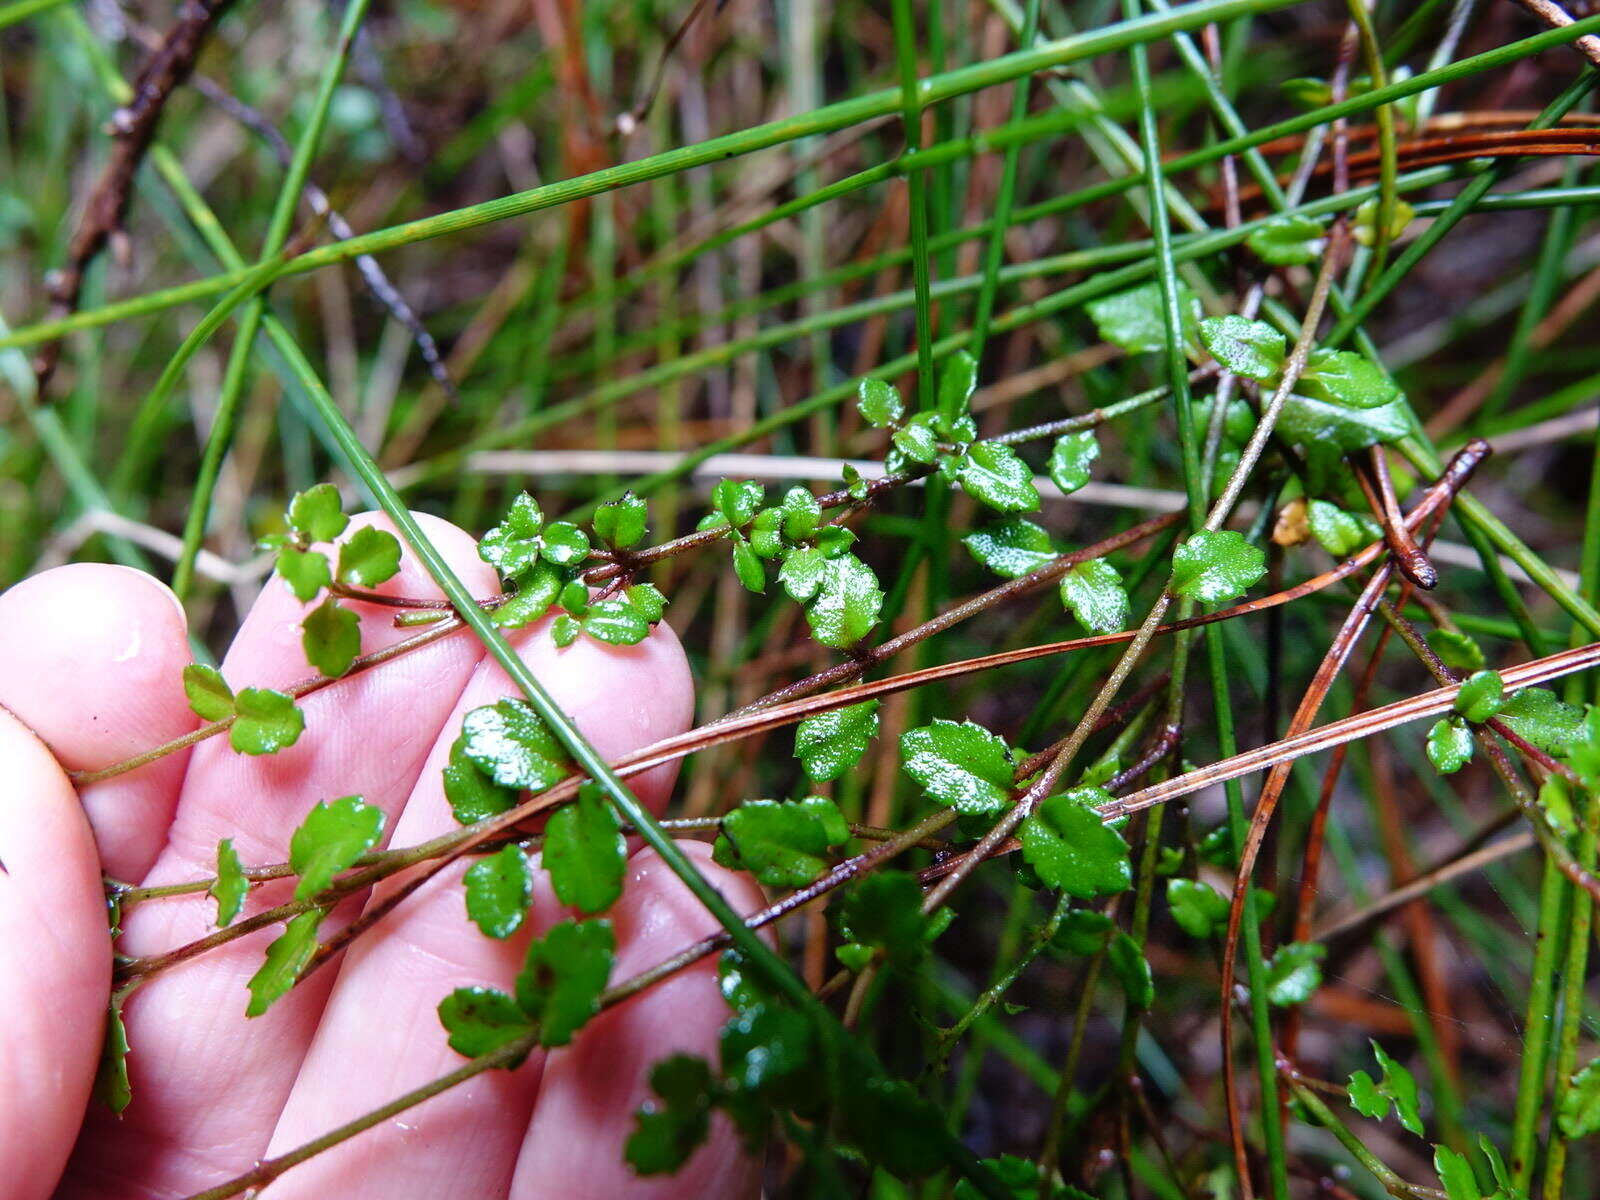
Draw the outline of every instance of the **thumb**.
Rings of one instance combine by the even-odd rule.
[[[96,847],[77,795],[46,747],[6,710],[0,708],[0,1163],[6,1164],[5,1195],[21,1200],[49,1197],[75,1141],[93,1081],[102,1035],[110,978],[111,952]]]

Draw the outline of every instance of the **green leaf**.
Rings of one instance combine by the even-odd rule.
[[[240,690],[235,697],[236,718],[230,729],[230,743],[236,751],[253,755],[271,754],[294,744],[304,729],[304,717],[289,695],[272,689],[248,687]]]
[[[1464,1157],[1445,1146],[1439,1145],[1435,1147],[1434,1165],[1449,1200],[1484,1200],[1470,1164]]]
[[[1421,1137],[1424,1131],[1420,1110],[1418,1089],[1414,1078],[1408,1070],[1385,1053],[1374,1040],[1371,1044],[1378,1063],[1382,1069],[1382,1078],[1376,1089],[1378,1094],[1390,1100],[1403,1127]]]
[[[1246,239],[1247,246],[1266,263],[1275,266],[1302,265],[1317,261],[1325,248],[1326,240],[1322,226],[1312,218],[1301,216],[1281,216],[1252,231]]]
[[[472,986],[456,988],[438,1004],[437,1011],[440,1022],[449,1034],[448,1045],[464,1057],[475,1058],[487,1054],[530,1033],[533,1026],[512,997],[494,988]]]
[[[1472,638],[1464,633],[1448,629],[1435,629],[1428,632],[1425,639],[1444,664],[1452,669],[1471,672],[1482,669],[1486,664],[1482,650]]]
[[[893,434],[892,441],[894,448],[911,460],[923,465],[931,465],[938,456],[938,437],[927,414],[919,414]]]
[[[1175,877],[1167,882],[1167,899],[1173,919],[1183,931],[1196,938],[1207,938],[1226,928],[1229,911],[1229,900],[1208,883],[1198,880]]]
[[[898,391],[894,386],[883,380],[875,378],[862,379],[858,386],[857,410],[870,425],[881,428],[893,425],[900,420],[904,412],[904,407]]]
[[[748,528],[748,547],[759,559],[781,558],[786,548],[781,531],[784,518],[782,508],[770,507],[760,511]],[[764,589],[765,580],[763,571],[762,584]],[[735,546],[743,544],[736,540]]]
[[[736,541],[732,548],[732,560],[736,576],[743,587],[754,593],[764,593],[767,581],[765,569],[760,559],[747,541]]]
[[[849,553],[829,558],[820,549],[791,553],[779,574],[792,598],[806,604],[806,615],[814,638],[823,645],[845,649],[860,641],[876,625],[883,601],[883,593],[871,568]]]
[[[1573,1075],[1562,1099],[1558,1117],[1562,1133],[1569,1139],[1587,1137],[1600,1131],[1600,1059],[1596,1059]]]
[[[593,520],[593,531],[601,541],[614,548],[625,549],[633,546],[643,539],[647,531],[648,511],[646,501],[629,491],[616,501],[602,505],[596,510]]]
[[[650,1073],[650,1086],[662,1102],[648,1101],[635,1112],[636,1125],[625,1142],[624,1157],[636,1173],[643,1176],[673,1173],[683,1166],[707,1137],[714,1088],[711,1070],[703,1059],[685,1054],[675,1054],[656,1063]]]
[[[741,1011],[723,1028],[720,1043],[722,1069],[727,1082],[741,1092],[775,1103],[804,1107],[815,1095],[820,1055],[814,1022],[803,1014],[769,1001]]]
[[[577,798],[551,815],[546,831],[542,861],[561,903],[591,914],[608,909],[621,894],[626,866],[626,843],[616,816],[598,787],[587,780],[579,789]]]
[[[1037,510],[1041,504],[1030,467],[1009,446],[998,442],[979,442],[972,445],[957,472],[957,479],[968,494],[1002,513],[1013,513]]]
[[[1363,1070],[1358,1070],[1350,1076],[1348,1089],[1351,1106],[1360,1114],[1371,1119],[1382,1119],[1388,1112],[1390,1105],[1388,1098],[1382,1094],[1368,1073]]]
[[[1005,741],[972,721],[955,722],[936,718],[930,725],[906,731],[899,740],[903,770],[920,784],[925,794],[937,802],[967,814],[993,813],[1003,808],[1013,787],[1014,765]]]
[[[96,1097],[109,1107],[113,1113],[121,1114],[131,1101],[131,1086],[127,1069],[128,1041],[120,1004],[113,1003],[108,1007],[107,1024],[93,1090]]]
[[[662,619],[667,602],[666,596],[654,585],[649,583],[638,583],[625,588],[625,595],[635,611],[649,623],[655,623]]]
[[[1500,720],[1516,734],[1540,749],[1558,757],[1567,757],[1580,739],[1584,725],[1583,710],[1561,702],[1549,688],[1527,687],[1516,692],[1505,701],[1498,714]]]
[[[938,412],[947,424],[955,422],[966,415],[977,383],[977,362],[967,350],[959,350],[949,358],[941,374],[938,384]]]
[[[321,483],[295,495],[291,500],[286,515],[289,526],[306,542],[330,542],[341,534],[348,524],[348,517],[343,513],[338,489],[330,483]]]
[[[1062,578],[1059,587],[1062,603],[1086,629],[1094,633],[1110,633],[1126,628],[1130,610],[1129,599],[1116,569],[1103,557],[1073,565]]]
[[[1102,789],[1085,787],[1045,799],[1018,829],[1024,858],[1047,886],[1081,899],[1090,899],[1123,891],[1131,886],[1132,874],[1128,846],[1119,833],[1105,824],[1091,806],[1111,799]]]
[[[468,916],[486,936],[497,939],[507,938],[522,925],[531,899],[532,877],[527,858],[519,846],[511,844],[473,864],[465,873],[465,902]]]
[[[1149,1009],[1155,998],[1153,975],[1147,959],[1139,945],[1127,933],[1117,930],[1107,945],[1107,963],[1123,992],[1129,1005],[1138,1009]]]
[[[304,603],[308,603],[315,598],[320,591],[332,582],[332,572],[327,557],[319,551],[311,550],[303,551],[291,545],[286,545],[279,550],[276,561],[276,571],[285,582],[295,597]]]
[[[386,820],[383,810],[365,803],[360,796],[351,795],[315,805],[290,838],[289,865],[300,878],[294,893],[296,900],[310,899],[329,887],[335,875],[353,865],[359,857],[379,843]]]
[[[1102,339],[1130,353],[1138,353],[1164,350],[1166,345],[1165,309],[1159,284],[1154,282],[1092,301],[1085,305]],[[1181,343],[1193,345],[1202,313],[1199,301],[1186,285],[1179,284],[1179,306],[1182,323]]]
[[[263,964],[247,983],[251,998],[246,1009],[247,1017],[260,1016],[289,991],[314,954],[317,946],[316,933],[325,913],[319,908],[295,916],[285,924],[283,933],[268,946]]]
[[[516,980],[516,998],[522,1010],[539,1024],[541,1045],[548,1047],[564,1045],[599,1010],[598,1000],[610,974],[615,941],[609,920],[579,922],[566,921],[553,926],[545,936],[530,943],[524,965]]]
[[[1494,717],[1502,708],[1504,700],[1504,684],[1498,673],[1490,670],[1479,670],[1463,682],[1454,701],[1454,710],[1472,723],[1481,723]]]
[[[879,728],[879,700],[869,701],[809,717],[801,721],[796,731],[795,750],[809,779],[817,783],[839,778],[859,761]]]
[[[302,623],[302,645],[307,662],[325,676],[338,678],[347,672],[360,652],[360,620],[354,612],[341,606],[330,596],[308,614]]]
[[[583,631],[595,639],[612,645],[632,645],[643,641],[649,634],[650,624],[626,596],[614,596],[591,606],[581,621]]]
[[[1174,551],[1170,589],[1175,595],[1211,604],[1225,602],[1241,595],[1265,574],[1265,557],[1261,550],[1250,543],[1239,532],[1202,530],[1195,533]]]
[[[1280,946],[1267,964],[1266,981],[1267,999],[1275,1006],[1286,1007],[1301,1004],[1308,1000],[1321,984],[1320,960],[1325,956],[1326,948],[1320,944],[1295,942]]]
[[[873,961],[875,954],[872,948],[852,942],[843,942],[836,949],[836,955],[840,963],[848,970],[858,973]]]
[[[850,941],[882,949],[893,962],[911,962],[926,951],[928,923],[921,910],[923,895],[915,876],[898,870],[878,870],[859,882],[846,899],[841,915],[841,923]]]
[[[1004,577],[1015,578],[1054,561],[1057,553],[1047,532],[1039,526],[1021,518],[1013,518],[966,535],[962,541],[974,558],[985,567]]]
[[[517,578],[515,593],[493,610],[492,617],[496,624],[506,628],[522,628],[543,617],[555,600],[563,584],[560,573],[548,563],[541,562]]]
[[[722,836],[716,841],[716,861],[733,869],[747,869],[764,885],[780,888],[799,888],[816,880],[829,866],[828,850],[844,843],[850,836],[849,826],[833,801],[818,797],[811,797],[797,802],[765,800],[747,801],[722,818]]]
[[[1222,317],[1204,319],[1200,324],[1200,337],[1208,352],[1227,370],[1239,376],[1263,382],[1274,380],[1281,374],[1287,353],[1287,338],[1267,322],[1230,314]]]
[[[241,862],[230,837],[219,840],[217,852],[217,874],[207,893],[217,902],[216,925],[220,928],[226,927],[237,917],[248,890],[248,883],[243,874]]]
[[[1362,409],[1348,407],[1301,394],[1297,391],[1286,398],[1274,430],[1287,441],[1310,449],[1322,447],[1339,454],[1347,454],[1373,445],[1394,442],[1411,432],[1413,424],[1409,408],[1402,397],[1381,407]]]
[[[1091,464],[1098,458],[1100,450],[1096,436],[1092,430],[1084,430],[1063,435],[1054,443],[1047,468],[1048,474],[1064,494],[1071,494],[1088,482],[1091,475]]]
[[[712,489],[712,504],[731,528],[739,529],[751,520],[761,505],[764,497],[764,488],[757,482],[723,479]]]
[[[587,612],[589,605],[589,591],[582,578],[573,578],[564,584],[558,594],[557,603],[570,614],[579,618]]]
[[[1474,740],[1470,729],[1460,717],[1452,716],[1438,721],[1430,729],[1426,743],[1426,750],[1429,760],[1441,774],[1452,774],[1470,761],[1474,748]]]
[[[538,560],[541,547],[540,534],[545,521],[542,510],[528,493],[522,492],[514,500],[500,523],[490,529],[479,543],[478,552],[483,561],[495,567],[504,578],[516,578],[530,570]]]
[[[571,773],[572,765],[564,749],[539,716],[525,701],[507,697],[491,705],[477,708],[468,712],[462,723],[463,753],[496,782],[506,787],[537,790],[551,786]]]
[[[1106,943],[1107,937],[1113,926],[1109,917],[1102,913],[1084,909],[1072,909],[1064,915],[1052,940],[1052,945],[1065,952],[1085,957],[1098,952]]]
[[[371,587],[385,582],[398,572],[401,550],[398,540],[388,531],[364,525],[339,547],[338,576],[341,582],[352,585]]]
[[[817,498],[806,488],[795,485],[786,492],[780,506],[783,514],[782,531],[785,537],[796,542],[809,537],[815,532],[821,520],[822,510]]]
[[[1382,538],[1381,528],[1371,518],[1364,515],[1351,513],[1325,501],[1313,499],[1308,503],[1308,519],[1312,534],[1325,551],[1337,558],[1346,557]]]
[[[1323,348],[1309,354],[1306,367],[1294,390],[1302,396],[1351,409],[1371,410],[1389,405],[1401,398],[1399,388],[1383,369],[1357,352]]]
[[[231,688],[216,669],[202,664],[189,664],[183,668],[182,675],[183,687],[191,710],[204,721],[212,722],[226,719],[234,714],[234,696]]]
[[[553,621],[550,629],[552,640],[557,647],[563,649],[571,645],[575,642],[582,631],[582,626],[579,621],[570,615],[562,614]]]
[[[1357,208],[1352,231],[1356,241],[1364,246],[1374,246],[1377,241],[1378,216],[1380,205],[1376,197],[1364,202]],[[1415,215],[1415,209],[1403,199],[1396,199],[1391,207],[1388,240],[1394,240],[1403,234]]]
[[[569,566],[580,562],[589,554],[590,546],[587,534],[575,524],[558,520],[546,526],[542,534],[540,555],[543,560],[558,567]]]
[[[516,804],[516,792],[497,783],[466,755],[466,738],[458,737],[452,745],[448,764],[443,771],[444,791],[455,819],[465,826],[509,810]]]

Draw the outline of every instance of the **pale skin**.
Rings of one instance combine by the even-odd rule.
[[[515,690],[468,633],[454,636],[302,699],[307,729],[295,746],[267,758],[236,755],[223,736],[76,792],[63,770],[98,770],[194,728],[179,674],[189,660],[182,607],[160,582],[125,568],[78,564],[37,575],[0,596],[0,1024],[0,1152],[6,1196],[144,1200],[187,1196],[249,1169],[460,1066],[434,1010],[459,985],[511,986],[528,938],[568,916],[541,877],[526,927],[506,943],[486,939],[465,918],[459,864],[426,886],[260,1018],[245,1019],[246,984],[276,931],[263,930],[153,976],[126,1003],[133,1102],[119,1120],[91,1096],[112,966],[101,874],[149,885],[211,876],[219,837],[232,837],[244,864],[283,862],[290,833],[315,802],[355,793],[388,812],[387,844],[410,845],[455,827],[439,777],[464,712]],[[519,1070],[486,1072],[284,1174],[261,1194],[274,1200],[323,1196],[429,1200],[756,1197],[760,1171],[724,1122],[676,1177],[638,1179],[620,1154],[655,1061],[679,1050],[716,1060],[717,1034],[727,1015],[709,958],[592,1021],[571,1046],[532,1056]],[[682,650],[665,624],[637,647],[608,647],[587,639],[557,651],[541,623],[514,636],[518,650],[599,751],[612,758],[688,728],[693,685]],[[716,926],[651,850],[634,850],[623,897],[609,914],[618,940],[613,982],[638,974]],[[281,686],[310,675],[298,638],[303,607],[274,579],[251,609],[221,666],[233,686]],[[125,916],[119,953],[148,956],[190,941],[213,929],[215,903],[203,895],[145,901]],[[464,532],[423,516],[424,528],[477,595],[493,594],[498,583]],[[703,844],[687,848],[710,881],[744,912],[762,903],[754,883],[713,864]],[[365,651],[400,640],[391,609],[359,607]],[[440,594],[409,556],[382,591],[426,598]],[[667,802],[675,768],[665,766],[631,781],[642,799],[658,813]],[[252,890],[245,914],[284,902],[293,883],[279,880]],[[326,919],[323,937],[351,921],[371,897],[354,897]]]

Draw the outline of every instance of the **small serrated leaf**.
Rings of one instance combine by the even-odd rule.
[[[1499,673],[1489,670],[1479,670],[1461,684],[1454,702],[1454,710],[1471,723],[1480,723],[1490,720],[1500,711],[1504,702],[1504,685]]]
[[[1017,830],[1024,858],[1045,885],[1084,900],[1121,892],[1132,886],[1132,872],[1127,844],[1118,832],[1105,824],[1093,806],[1110,800],[1109,795],[1099,788],[1083,787],[1045,799]]]
[[[1274,266],[1304,265],[1317,261],[1327,243],[1322,226],[1312,218],[1296,215],[1285,215],[1273,219],[1255,229],[1247,236],[1246,245],[1263,261]]]
[[[898,390],[888,382],[877,378],[868,378],[860,381],[858,388],[857,410],[870,425],[881,428],[888,427],[899,421],[903,415],[904,407]]]
[[[1174,877],[1167,882],[1167,899],[1174,922],[1186,933],[1195,938],[1208,938],[1226,927],[1229,909],[1229,900],[1210,885],[1200,880]]]
[[[1309,501],[1307,514],[1310,530],[1325,551],[1337,558],[1343,558],[1382,538],[1382,529],[1368,516],[1349,512],[1325,501],[1314,499]]]
[[[522,925],[531,899],[532,877],[527,858],[519,846],[511,844],[475,863],[464,873],[465,903],[468,916],[486,936],[497,939],[507,938]]]
[[[748,542],[741,540],[734,542],[732,549],[732,560],[736,576],[743,587],[754,593],[764,593],[767,581],[764,566],[759,558]]]
[[[223,720],[234,714],[234,696],[231,688],[216,669],[202,664],[189,664],[182,669],[182,680],[185,694],[192,711],[204,721],[213,722]]]
[[[1431,727],[1426,742],[1426,752],[1430,761],[1441,774],[1451,774],[1460,769],[1471,759],[1474,748],[1474,740],[1470,729],[1460,717],[1452,716],[1440,720]]]
[[[646,535],[648,513],[646,501],[629,491],[616,501],[602,505],[596,510],[593,520],[593,531],[601,541],[614,548],[624,549],[636,545]]]
[[[561,903],[591,914],[608,909],[621,894],[626,866],[626,843],[616,816],[597,786],[586,781],[579,789],[577,798],[551,815],[546,831],[542,861]]]
[[[1309,354],[1306,367],[1294,389],[1300,395],[1349,409],[1368,410],[1390,405],[1400,397],[1399,388],[1383,369],[1357,352],[1322,348]]]
[[[509,810],[516,804],[516,791],[497,783],[465,754],[466,738],[458,737],[452,744],[448,763],[442,772],[444,791],[455,819],[465,826]]]
[[[386,821],[386,816],[382,809],[367,804],[360,796],[350,795],[315,805],[290,838],[289,865],[300,878],[294,893],[296,900],[307,900],[324,891],[332,882],[335,875],[353,865],[360,856],[378,844]]]
[[[1049,535],[1043,528],[1022,518],[1013,518],[976,531],[964,537],[962,542],[977,561],[997,574],[1009,578],[1016,578],[1054,561],[1058,555]]]
[[[576,1032],[599,1011],[599,998],[610,974],[615,942],[610,922],[602,919],[582,922],[564,921],[551,928],[545,936],[530,943],[523,967],[516,980],[516,1001],[525,1014],[539,1024],[539,1043],[547,1048],[568,1044]]]
[[[458,1053],[469,1058],[480,1057],[528,1035],[532,1030],[532,1023],[511,996],[488,986],[458,987],[441,1001],[437,1009],[439,1020],[449,1035],[448,1045]]]
[[[271,754],[294,744],[304,729],[304,717],[289,694],[266,688],[246,687],[235,695],[235,720],[230,729],[230,744],[238,752],[254,755]]]
[[[304,603],[308,603],[315,598],[320,591],[332,582],[332,570],[326,556],[319,551],[309,550],[303,551],[291,545],[284,545],[278,552],[276,560],[276,572],[284,581],[293,595]]]
[[[1085,485],[1090,480],[1092,463],[1098,458],[1100,451],[1098,440],[1091,429],[1064,434],[1054,443],[1047,468],[1049,476],[1064,494],[1071,494]]]
[[[241,862],[234,848],[232,838],[223,838],[218,843],[216,862],[216,877],[207,892],[217,903],[216,924],[218,928],[225,928],[237,917],[248,890],[248,883],[243,874]]]
[[[538,560],[541,547],[540,534],[545,521],[542,510],[528,493],[522,492],[513,501],[502,520],[488,531],[479,543],[478,552],[483,561],[495,567],[504,578],[519,577],[533,567]]]
[[[545,562],[541,562],[518,578],[516,591],[492,612],[494,622],[504,628],[522,628],[543,617],[554,602],[562,586],[561,576],[557,569]]]
[[[795,750],[808,777],[816,783],[839,778],[859,761],[879,727],[879,700],[868,701],[808,717],[800,722],[795,735]]]
[[[519,699],[508,698],[468,711],[462,725],[463,753],[496,782],[506,787],[539,790],[553,785],[571,772],[571,763],[564,748],[530,705]]]
[[[323,675],[332,678],[341,677],[347,672],[360,652],[360,620],[354,612],[338,604],[330,595],[306,616],[302,623],[302,646],[307,662]]]
[[[1262,382],[1272,381],[1280,375],[1287,355],[1287,341],[1286,336],[1265,321],[1251,319],[1235,314],[1208,318],[1200,322],[1200,337],[1210,355],[1227,370],[1238,376]]]
[[[1251,544],[1238,532],[1201,530],[1195,533],[1174,551],[1170,588],[1174,595],[1210,604],[1225,602],[1241,595],[1266,573],[1265,556],[1259,548]]]
[[[250,979],[248,986],[251,997],[246,1009],[247,1017],[260,1016],[291,989],[317,949],[317,930],[325,914],[322,909],[314,909],[297,915],[286,922],[282,934],[268,946],[263,964]]]
[[[1002,513],[1016,513],[1037,510],[1041,503],[1031,470],[1010,446],[997,442],[978,442],[970,447],[957,472],[957,479],[968,494]]]
[[[1153,974],[1147,958],[1138,944],[1125,932],[1117,930],[1107,945],[1107,963],[1131,1007],[1138,1009],[1147,1009],[1153,1004],[1155,996]]]
[[[846,841],[850,835],[849,828],[835,803],[818,796],[795,802],[764,800],[748,801],[729,812],[722,820],[722,836],[717,843],[717,860],[728,868],[749,870],[764,885],[781,888],[799,888],[816,880],[828,867],[828,851]]]
[[[540,555],[543,560],[558,567],[571,566],[580,562],[589,554],[590,546],[587,534],[576,525],[565,521],[556,521],[545,526],[540,538]]]
[[[1269,1002],[1280,1007],[1299,1005],[1308,1000],[1321,984],[1320,960],[1325,956],[1326,948],[1318,943],[1293,942],[1280,946],[1266,966],[1266,992]]]
[[[994,813],[1004,806],[1012,789],[1014,767],[1005,742],[978,724],[935,719],[929,726],[909,730],[899,739],[903,770],[921,785],[925,793],[935,801],[966,814]]]
[[[1600,1059],[1596,1059],[1573,1075],[1562,1099],[1558,1117],[1562,1133],[1569,1139],[1587,1137],[1600,1131]]]
[[[348,518],[342,511],[342,505],[338,490],[333,484],[324,482],[298,493],[291,499],[286,516],[288,525],[307,542],[331,542],[341,534],[348,524]]]
[[[1086,629],[1093,633],[1111,633],[1125,628],[1130,614],[1130,603],[1118,572],[1105,558],[1099,558],[1076,564],[1063,575],[1059,587],[1062,603]]]
[[[597,640],[614,645],[633,645],[642,641],[649,635],[650,627],[648,621],[626,596],[614,596],[590,606],[582,620],[583,631]]]
[[[364,525],[354,533],[351,538],[339,547],[338,578],[345,584],[372,587],[387,581],[398,572],[401,553],[399,541],[388,531]]]

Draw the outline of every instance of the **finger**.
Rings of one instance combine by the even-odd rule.
[[[482,985],[510,992],[530,937],[540,934],[564,915],[541,871],[528,920],[516,938],[503,942],[487,938],[467,922],[460,882],[465,863],[438,875],[366,934],[352,948],[268,1152],[280,1154],[460,1066],[463,1058],[450,1048],[436,1014],[438,1003],[456,987]],[[334,1195],[382,1200],[407,1195],[466,1200],[505,1195],[537,1090],[542,1055],[536,1054],[519,1070],[488,1072],[296,1168],[266,1193],[275,1200]],[[692,685],[686,660],[670,629],[662,626],[637,647],[610,647],[585,638],[565,650],[556,650],[545,622],[515,637],[514,644],[555,699],[603,755],[613,758],[686,729],[692,710]],[[396,830],[396,845],[416,844],[455,827],[439,777],[463,714],[516,690],[497,664],[483,662],[438,743]],[[639,798],[658,811],[665,803],[676,768],[668,766],[633,780]]]
[[[5,780],[0,812],[0,1103],[0,1160],[5,1166],[5,1195],[21,1200],[50,1195],[77,1134],[91,1086],[103,1030],[110,975],[110,947],[96,848],[74,791],[45,746],[14,719],[0,711],[0,776]]]
[[[101,564],[73,564],[42,573],[0,594],[0,702],[42,738],[62,765],[71,770],[98,770],[187,733],[198,721],[185,700],[180,672],[189,661],[184,610],[170,590],[153,577],[128,568]],[[141,880],[164,843],[188,757],[187,751],[171,754],[134,771],[82,788],[81,795],[106,873],[120,880]]]
[[[64,1195],[185,1194],[249,1166],[263,1151],[313,1032],[332,978],[322,971],[253,1020],[246,1020],[247,985],[281,927],[261,930],[154,976],[131,996],[126,1010],[134,1100],[119,1122],[93,1117],[69,1171]],[[195,747],[166,848],[146,882],[168,883],[212,874],[218,840],[230,836],[246,865],[285,860],[289,836],[315,802],[355,793],[393,815],[411,790],[438,731],[479,659],[480,649],[470,636],[452,636],[303,698],[305,731],[293,746],[264,758],[236,754],[222,736]],[[299,626],[306,608],[275,581],[249,612],[221,670],[233,686],[282,686],[307,675]],[[204,895],[145,902],[129,914],[120,949],[131,955],[150,955],[187,943],[210,932],[216,908]],[[489,594],[497,583],[466,534],[436,519],[421,517],[425,531],[476,593]],[[392,609],[356,605],[364,650],[391,644],[411,632],[393,628]],[[438,594],[420,566],[409,554],[384,592],[416,596]],[[246,913],[288,900],[293,883],[287,880],[254,889]],[[345,905],[324,921],[324,937],[360,909]],[[353,524],[386,524],[368,516]]]
[[[736,1132],[719,1113],[706,1142],[675,1175],[640,1178],[627,1165],[623,1152],[638,1108],[652,1097],[647,1078],[655,1062],[681,1052],[716,1062],[719,1032],[730,1014],[718,986],[716,958],[712,955],[599,1016],[582,1030],[572,1045],[552,1052],[546,1062],[534,1113],[516,1168],[510,1200],[559,1196],[566,1200],[642,1200],[697,1196],[728,1198],[755,1197],[759,1191],[759,1163],[741,1148]],[[643,850],[631,860],[628,887],[612,914],[619,947],[612,982],[638,974],[719,928],[714,918],[652,850]],[[757,911],[763,900],[752,879],[714,865],[704,843],[681,843],[710,883],[742,914]]]

